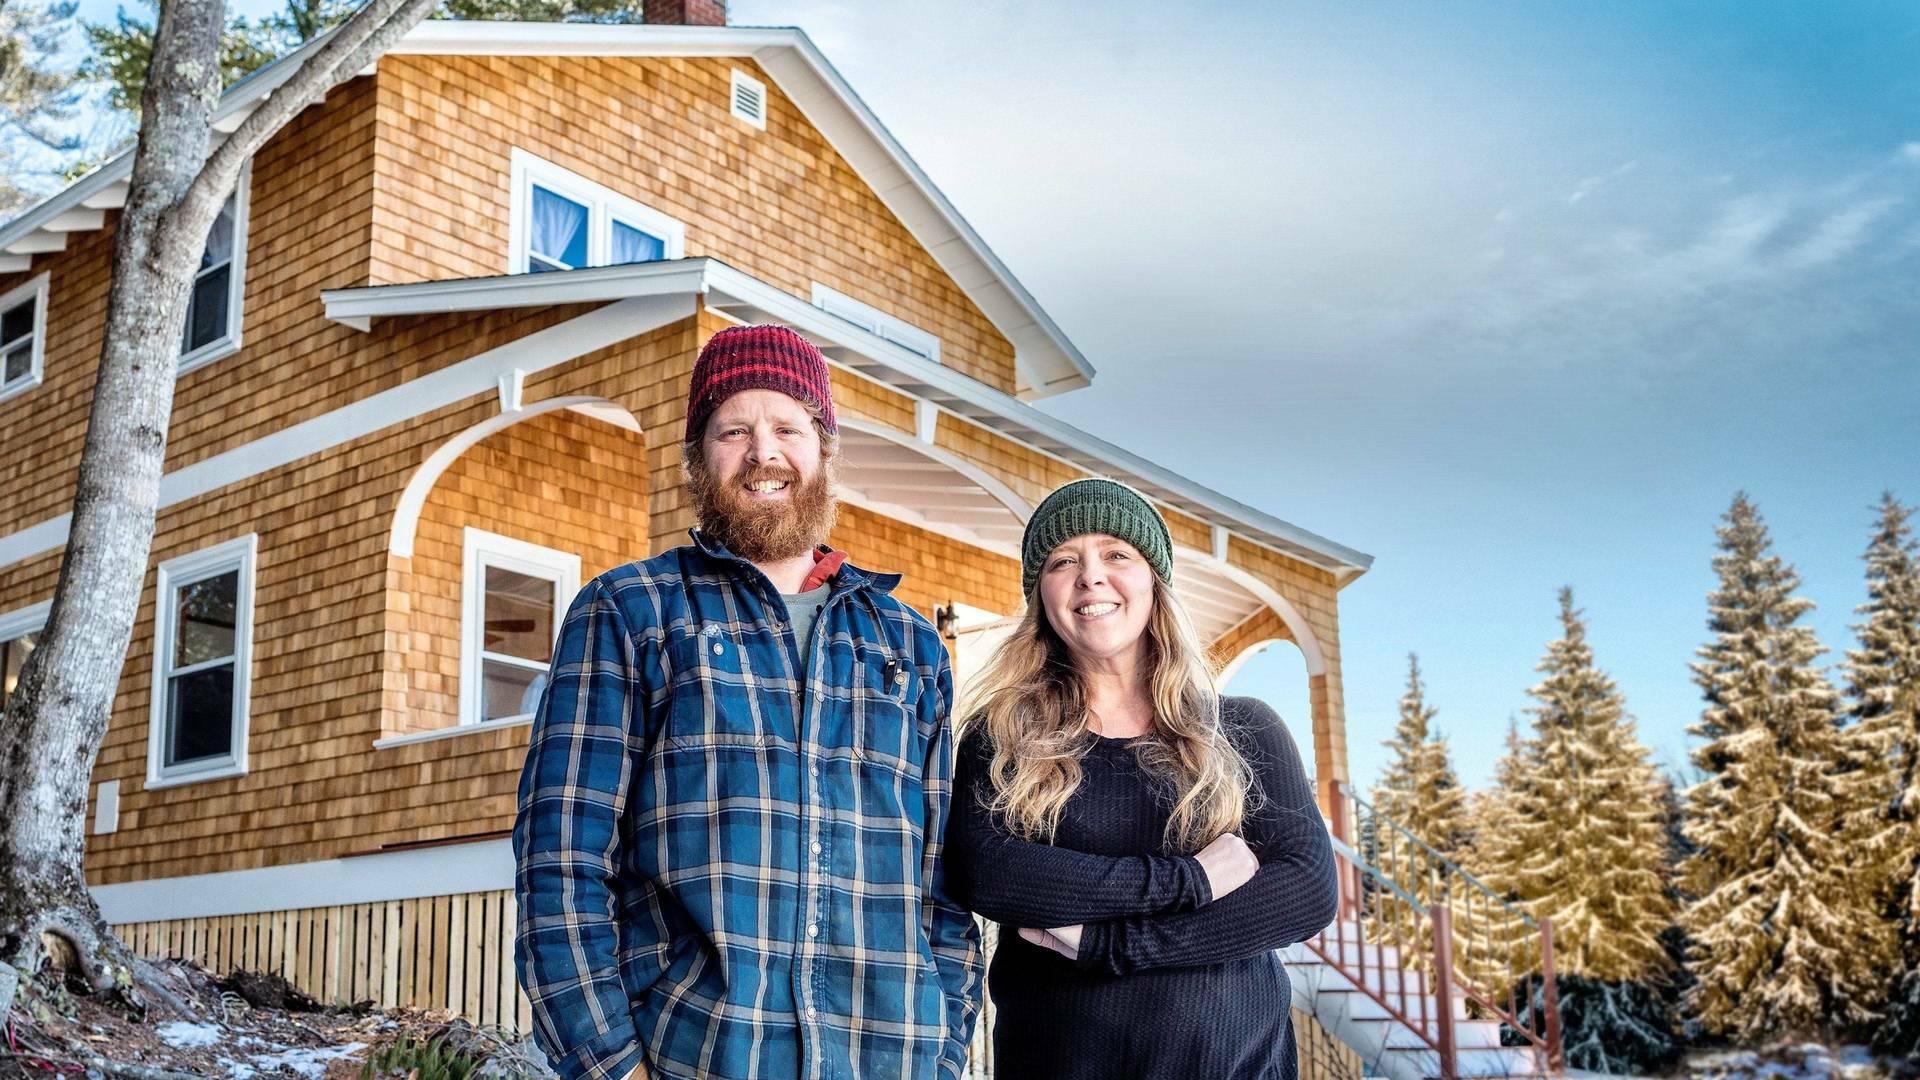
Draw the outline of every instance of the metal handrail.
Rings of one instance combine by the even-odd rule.
[[[1520,908],[1508,901],[1464,868],[1364,799],[1347,783],[1335,779],[1333,786],[1336,791],[1379,820],[1388,824],[1403,837],[1440,864],[1445,871],[1474,887],[1491,902],[1500,906],[1507,913],[1521,921],[1530,930],[1538,932],[1540,924]]]
[[[1315,946],[1314,950],[1440,1055],[1442,1076],[1457,1076],[1451,996],[1455,988],[1525,1040],[1542,1059],[1542,1072],[1563,1072],[1551,922],[1536,920],[1402,825],[1359,797],[1349,785],[1334,779],[1328,789],[1336,855],[1352,869],[1340,874],[1342,915],[1351,915],[1357,939],[1350,943],[1337,919],[1332,950]],[[1385,946],[1377,939],[1370,944],[1381,991],[1368,986],[1369,934],[1389,940],[1399,955],[1398,1001],[1391,1000],[1385,976]],[[1429,1030],[1426,986],[1429,972],[1446,974],[1439,985],[1436,1029]],[[1347,836],[1349,802],[1365,821],[1372,845]],[[1420,1002],[1416,1010],[1406,996],[1405,968],[1409,961],[1420,981]],[[1368,856],[1386,852],[1395,863],[1404,852],[1408,867],[1377,867]],[[1541,984],[1544,1016],[1535,1017],[1531,985],[1537,977]],[[1506,983],[1506,1000],[1482,982]],[[1537,965],[1532,948],[1522,943],[1538,938]],[[1347,957],[1347,945],[1354,945],[1355,957]],[[1456,907],[1465,918],[1455,921]]]

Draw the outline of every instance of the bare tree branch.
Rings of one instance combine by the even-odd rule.
[[[432,10],[437,0],[369,0],[367,5],[336,29],[288,81],[279,87],[209,156],[201,174],[186,194],[182,202],[210,200],[217,206],[232,188],[245,161],[300,111],[323,98],[327,91],[380,56]]]

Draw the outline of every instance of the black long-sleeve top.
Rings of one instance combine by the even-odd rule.
[[[1261,863],[1252,880],[1216,902],[1196,858],[1168,854],[1163,834],[1173,804],[1169,784],[1140,767],[1131,741],[1090,736],[1081,783],[1065,807],[1053,844],[1017,840],[985,806],[990,748],[983,730],[972,730],[959,749],[947,851],[949,884],[957,900],[1003,927],[988,979],[997,1014],[993,1036],[996,1080],[1231,1077],[1294,1080],[1297,1071],[1287,976],[1275,949],[1312,937],[1335,916],[1336,886],[1330,843],[1294,743],[1274,710],[1254,698],[1226,697],[1221,704],[1223,724],[1255,774],[1254,806],[1240,832]],[[1047,929],[1075,924],[1084,927],[1077,961],[1022,940],[1016,927]]]

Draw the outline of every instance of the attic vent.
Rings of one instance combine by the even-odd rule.
[[[763,131],[766,125],[766,89],[764,84],[735,68],[731,74],[731,114]]]

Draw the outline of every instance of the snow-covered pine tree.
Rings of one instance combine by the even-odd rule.
[[[1417,656],[1409,653],[1408,689],[1399,702],[1399,718],[1393,738],[1383,743],[1394,755],[1375,793],[1375,804],[1380,812],[1441,853],[1451,856],[1459,850],[1465,838],[1464,793],[1450,761],[1446,740],[1432,727],[1437,710],[1427,704]]]
[[[1666,891],[1666,842],[1659,779],[1613,680],[1595,666],[1583,613],[1574,607],[1572,588],[1562,588],[1558,596],[1562,636],[1551,643],[1537,668],[1544,678],[1528,692],[1539,704],[1527,710],[1533,718],[1533,735],[1523,743],[1523,762],[1507,795],[1512,821],[1499,847],[1498,880],[1536,920],[1553,919],[1558,970],[1603,981],[1636,982],[1663,974],[1668,959],[1659,939],[1674,917]]]
[[[1877,522],[1865,556],[1868,600],[1855,611],[1864,619],[1853,626],[1859,642],[1841,666],[1849,699],[1846,735],[1855,763],[1845,778],[1851,819],[1846,828],[1850,865],[1866,876],[1856,887],[1879,893],[1888,919],[1897,928],[1900,952],[1881,961],[1895,974],[1894,993],[1876,1035],[1881,1046],[1908,1054],[1920,1053],[1920,550],[1909,522],[1913,512],[1886,491],[1877,510]]]
[[[1417,656],[1409,653],[1408,687],[1399,704],[1399,717],[1393,738],[1382,743],[1394,754],[1374,794],[1375,809],[1386,821],[1372,822],[1370,856],[1375,865],[1424,904],[1430,904],[1439,890],[1438,866],[1427,847],[1450,859],[1458,855],[1466,838],[1464,807],[1465,793],[1450,762],[1446,742],[1432,727],[1437,710],[1427,704]],[[1387,935],[1418,965],[1430,957],[1432,940],[1425,923],[1411,909],[1383,898],[1385,907],[1375,921],[1374,932]]]
[[[1673,961],[1661,937],[1672,927],[1675,910],[1668,888],[1666,787],[1637,736],[1618,687],[1595,663],[1583,613],[1574,606],[1572,589],[1563,587],[1558,596],[1562,635],[1550,644],[1537,669],[1544,677],[1530,690],[1532,730],[1526,739],[1513,739],[1489,804],[1499,806],[1496,828],[1475,847],[1483,880],[1536,920],[1552,920],[1569,1063],[1581,1068],[1630,1071],[1670,1057],[1676,1041],[1663,1004],[1662,986]],[[1519,976],[1538,971],[1539,943],[1529,935],[1515,939],[1513,962]]]
[[[1697,849],[1681,866],[1681,887],[1693,898],[1680,919],[1690,936],[1689,967],[1697,981],[1686,999],[1689,1010],[1703,1029],[1745,1041],[1828,1034],[1873,1019],[1873,1006],[1886,992],[1887,972],[1871,970],[1876,941],[1888,929],[1844,869],[1850,856],[1839,837],[1844,805],[1838,773],[1846,755],[1837,719],[1839,698],[1814,660],[1823,652],[1811,629],[1797,624],[1813,603],[1795,594],[1799,576],[1770,549],[1770,538],[1756,508],[1742,491],[1718,526],[1717,586],[1708,596],[1712,637],[1691,667],[1708,705],[1689,732],[1704,741],[1691,752],[1703,779],[1688,790],[1687,835]]]
[[[1538,953],[1537,934],[1517,915],[1523,911],[1498,868],[1516,823],[1515,804],[1511,794],[1519,785],[1524,766],[1525,745],[1516,716],[1510,715],[1504,753],[1495,763],[1491,787],[1470,793],[1466,806],[1467,842],[1457,861],[1511,907],[1496,905],[1471,906],[1464,929],[1462,972],[1473,984],[1500,994],[1535,969]]]

